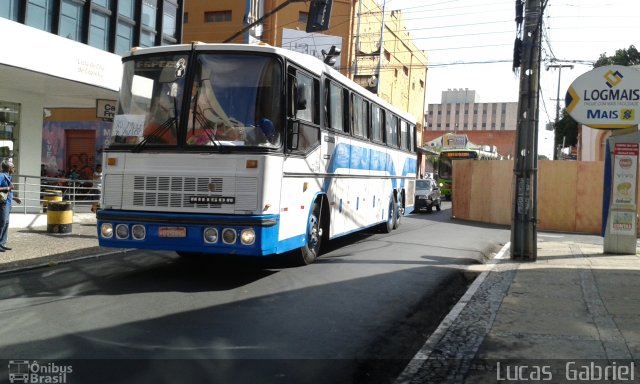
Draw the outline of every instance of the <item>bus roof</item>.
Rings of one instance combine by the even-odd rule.
[[[190,44],[181,44],[139,48],[134,48],[127,54],[123,56],[123,60],[132,56],[170,52],[177,52],[193,50],[202,51],[214,50],[219,51],[232,51],[245,52],[249,51],[275,54],[286,58],[318,76],[325,75],[349,86],[352,90],[364,95],[381,106],[392,111],[413,124],[417,121],[416,117],[396,107],[359,85],[330,66],[313,56],[294,51],[265,44],[235,44],[194,42]]]

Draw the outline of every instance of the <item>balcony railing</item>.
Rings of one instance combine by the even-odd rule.
[[[14,192],[22,201],[21,205],[13,202],[12,213],[34,214],[46,212],[46,205],[51,201],[67,201],[71,203],[73,211],[77,213],[88,213],[92,211],[92,207],[98,204],[100,199],[100,191],[93,180],[74,180],[63,178],[33,176],[14,174],[11,178],[15,188]]]

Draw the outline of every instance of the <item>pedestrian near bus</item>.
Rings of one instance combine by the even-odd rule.
[[[0,184],[0,192],[7,192],[7,197],[5,202],[0,203],[0,252],[4,252],[12,249],[5,244],[7,243],[9,224],[9,220],[13,200],[19,204],[21,203],[21,199],[14,195],[14,186],[11,180],[11,175],[15,172],[15,168],[12,162],[6,160],[1,163]]]

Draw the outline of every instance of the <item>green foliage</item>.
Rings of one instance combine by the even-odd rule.
[[[577,145],[578,123],[567,113],[566,109],[562,109],[562,118],[558,122],[555,127],[555,147],[562,146],[564,140],[564,147]]]
[[[599,67],[609,65],[618,65],[627,66],[636,65],[640,64],[640,52],[636,49],[634,45],[630,45],[629,49],[618,49],[613,56],[608,56],[604,53],[600,55],[599,59],[595,62],[594,67]]]

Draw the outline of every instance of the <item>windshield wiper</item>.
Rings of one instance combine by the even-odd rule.
[[[171,128],[173,127],[176,134],[177,134],[177,121],[176,117],[177,109],[177,102],[175,97],[172,97],[173,101],[173,115],[174,116],[170,117],[159,126],[154,129],[149,135],[145,135],[145,137],[133,148],[132,152],[135,153],[141,151],[144,146],[152,139],[160,137]]]
[[[160,137],[165,133],[172,127],[177,128],[177,121],[175,117],[170,117],[164,122],[159,126],[153,130],[150,134],[145,136],[132,150],[132,152],[136,153],[140,151],[150,140]]]

